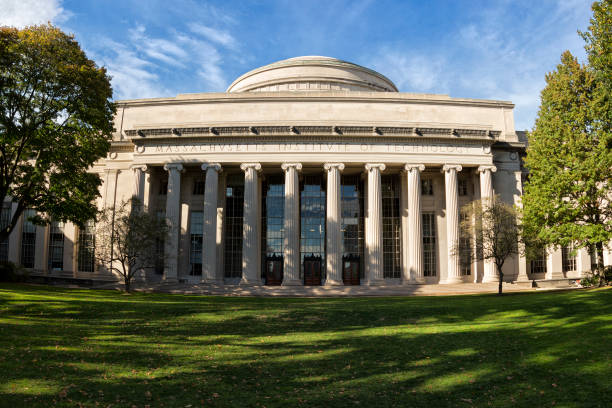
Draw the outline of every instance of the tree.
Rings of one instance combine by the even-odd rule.
[[[123,278],[126,292],[130,291],[131,283],[136,273],[145,269],[155,267],[160,259],[160,255],[157,250],[157,244],[167,238],[168,228],[165,219],[149,213],[146,208],[142,207],[138,199],[134,198],[122,202],[116,207],[108,207],[101,212],[96,225],[96,258],[99,262],[110,270],[119,273]]]
[[[589,59],[589,65],[581,65],[569,51],[564,52],[556,70],[546,75],[547,86],[541,92],[541,105],[533,132],[530,133],[525,164],[529,171],[529,178],[524,188],[523,203],[523,222],[527,239],[542,246],[567,246],[596,248],[598,271],[603,270],[603,248],[612,238],[612,210],[611,199],[612,156],[611,111],[612,75],[611,49],[612,45],[612,2],[609,0],[593,3],[594,14],[588,33],[581,33],[587,42],[586,48]]]
[[[463,206],[461,210],[461,218],[459,238],[458,242],[453,245],[453,255],[460,256],[463,251],[469,250],[477,260],[493,261],[495,265],[499,278],[498,294],[502,295],[503,272],[502,268],[508,257],[519,254],[520,227],[518,223],[519,214],[511,205],[504,203],[498,196],[491,199],[476,200]]]
[[[51,219],[73,222],[80,225],[95,217],[97,211],[94,203],[101,182],[99,176],[87,171],[95,162],[106,155],[110,147],[110,136],[113,130],[113,117],[117,108],[111,100],[112,91],[106,69],[98,67],[87,57],[73,37],[50,25],[28,27],[22,30],[0,26],[0,204],[7,198],[18,205],[8,225],[0,227],[0,241],[6,239],[17,223],[20,216],[27,207],[38,212],[37,222],[47,222]]]

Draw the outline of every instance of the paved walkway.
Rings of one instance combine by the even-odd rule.
[[[444,285],[400,285],[378,286],[335,286],[331,287],[321,286],[255,286],[223,285],[172,283],[164,283],[153,284],[133,283],[133,290],[141,292],[233,296],[258,296],[281,297],[339,297],[362,296],[428,296],[474,294],[497,293],[498,283],[468,283]],[[535,291],[530,281],[523,283],[504,283],[503,292],[524,292]],[[115,283],[96,285],[95,288],[112,289],[122,289],[123,285]]]

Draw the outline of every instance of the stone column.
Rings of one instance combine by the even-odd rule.
[[[134,184],[132,197],[138,199],[140,207],[144,206],[145,187],[146,179],[146,174],[148,170],[148,167],[145,163],[140,165],[132,165],[131,168],[134,174]]]
[[[384,283],[383,252],[382,217],[382,201],[381,174],[386,168],[385,164],[378,164],[369,163],[364,166],[368,174],[368,193],[367,206],[368,216],[366,226],[366,262],[369,266],[369,273],[367,279],[369,285],[379,285]]]
[[[326,230],[326,281],[325,285],[343,285],[342,278],[342,247],[341,224],[341,186],[340,173],[345,167],[343,163],[325,163],[324,168],[327,172],[327,182],[326,203],[327,207]]]
[[[446,220],[447,228],[447,274],[446,279],[440,283],[457,283],[462,282],[459,256],[457,252],[459,241],[459,211],[458,200],[457,173],[462,170],[462,165],[444,165],[442,171],[445,175]]]
[[[423,164],[406,164],[405,169],[407,173],[408,193],[408,261],[410,273],[410,280],[414,283],[424,283],[423,250],[422,225],[421,216],[421,187],[420,172],[424,171],[425,167]]]
[[[245,173],[243,224],[242,263],[242,277],[241,284],[246,285],[261,285],[259,262],[259,244],[260,240],[259,231],[259,216],[258,173],[261,169],[261,163],[243,163],[240,167]]]
[[[298,173],[302,168],[302,163],[284,163],[281,167],[285,172],[285,190],[284,213],[284,257],[283,280],[282,285],[303,285],[302,281],[299,276],[300,272],[300,218],[299,185]]]
[[[218,163],[204,163],[201,167],[205,174],[205,191],[204,200],[203,223],[202,270],[202,282],[207,283],[221,283],[217,271],[217,218],[218,196],[219,175],[222,171],[222,166]]]
[[[494,194],[492,177],[492,173],[496,172],[497,168],[493,165],[483,165],[478,167],[478,171],[480,174],[480,178],[481,198],[483,205],[487,205],[487,202],[491,202],[494,198]],[[498,282],[498,275],[496,271],[495,265],[493,260],[484,260],[484,271],[483,282]]]
[[[169,163],[164,166],[164,170],[168,171],[167,197],[166,208],[166,218],[169,227],[168,236],[165,242],[165,257],[164,280],[169,281],[176,281],[178,278],[178,270],[179,258],[178,254],[179,248],[180,222],[180,201],[181,179],[181,174],[184,170],[183,164],[177,163]]]

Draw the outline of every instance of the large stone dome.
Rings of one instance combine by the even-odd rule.
[[[379,73],[364,67],[348,62],[333,58],[321,56],[302,56],[279,61],[250,71],[237,78],[228,88],[226,92],[264,92],[287,91],[355,91],[378,92],[398,92],[396,86],[387,78]]]

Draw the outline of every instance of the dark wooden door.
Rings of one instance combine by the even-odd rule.
[[[344,285],[360,285],[360,265],[359,258],[355,257],[348,257],[343,259],[343,281]]]
[[[283,277],[283,257],[268,257],[266,261],[266,285],[281,285]]]
[[[304,285],[321,285],[322,281],[321,272],[321,257],[304,257]]]

